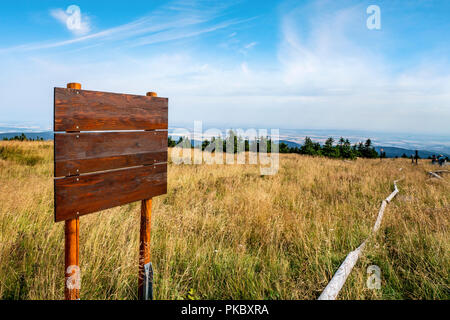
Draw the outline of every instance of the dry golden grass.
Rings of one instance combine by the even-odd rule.
[[[356,248],[369,234],[375,222],[380,204],[392,191],[394,179],[406,177],[399,185],[400,194],[387,208],[380,232],[372,238],[340,294],[339,299],[449,299],[449,231],[450,195],[448,182],[428,178],[425,171],[431,167],[424,162],[413,167],[409,160],[359,160],[351,162],[293,155],[281,155],[279,173],[275,176],[261,176],[258,167],[249,165],[211,166],[169,165],[168,194],[153,200],[152,250],[155,273],[155,293],[157,299],[316,299],[348,253]],[[64,292],[63,224],[53,223],[53,145],[49,142],[0,142],[0,220],[0,299],[62,299]],[[81,218],[80,251],[82,274],[82,299],[136,299],[140,205],[136,203]],[[377,292],[366,288],[368,265],[378,265],[382,272],[382,289]]]

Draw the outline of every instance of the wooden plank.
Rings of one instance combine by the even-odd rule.
[[[60,133],[55,133],[55,177],[60,177],[121,168],[158,163],[167,161],[168,135],[167,131],[143,131],[141,132],[98,132],[68,133],[64,134]]]
[[[61,88],[55,88],[54,93],[54,131],[91,131],[114,130],[145,130],[168,129],[168,98],[163,98],[121,94],[82,90]]]
[[[55,162],[55,177],[63,177],[95,172],[124,168],[133,167],[145,164],[150,164],[167,162],[167,152],[157,152],[153,153],[146,153],[117,156],[95,159],[74,160],[70,160]]]
[[[147,199],[167,193],[167,164],[159,164],[159,165],[125,169],[114,171],[57,179],[55,181],[55,221],[58,222],[75,218],[84,215],[141,200]]]

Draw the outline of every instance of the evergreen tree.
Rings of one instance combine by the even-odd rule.
[[[311,139],[312,138],[307,137],[306,136],[305,141],[301,148],[301,154],[310,155],[316,155],[315,145],[314,144]]]
[[[336,157],[336,153],[335,149],[333,145],[334,143],[334,139],[331,137],[327,139],[323,147],[322,152],[324,156],[334,158]]]
[[[362,152],[361,156],[365,158],[376,158],[378,157],[378,153],[376,152],[375,148],[373,148],[371,139],[367,139],[367,140],[362,148]]]
[[[343,143],[341,147],[340,154],[342,158],[347,159],[352,159],[356,158],[356,155],[353,153],[351,145],[349,140],[347,138]]]
[[[168,139],[168,147],[171,148],[175,147],[176,146],[176,142],[172,139],[173,138],[169,136]]]
[[[282,142],[283,143],[280,143],[279,149],[279,153],[284,153],[282,154],[291,153],[291,150],[286,143]]]

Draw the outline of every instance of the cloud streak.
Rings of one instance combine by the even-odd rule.
[[[190,38],[229,27],[229,26],[247,22],[251,19],[235,19],[223,20],[221,10],[224,10],[224,5],[213,4],[195,9],[179,1],[155,10],[147,15],[137,19],[129,23],[107,29],[87,35],[81,35],[87,33],[90,29],[89,18],[83,15],[81,23],[81,30],[73,30],[78,36],[77,38],[60,41],[47,41],[36,43],[23,44],[18,46],[0,49],[0,53],[20,52],[24,52],[58,48],[78,45],[79,46],[90,46],[94,42],[101,42],[113,45],[121,41],[126,41],[127,46],[134,47],[183,39]],[[66,24],[69,17],[67,13],[60,9],[51,10],[51,15],[60,22]],[[123,47],[125,43],[121,42],[119,46]]]

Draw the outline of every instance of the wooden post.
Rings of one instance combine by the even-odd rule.
[[[79,261],[79,218],[66,220],[65,225],[65,300],[80,300],[80,285],[81,279]],[[81,84],[77,83],[68,83],[66,88],[81,90]]]
[[[152,198],[141,201],[141,214],[140,237],[139,271],[138,294],[140,300],[153,300],[153,272],[151,262],[151,254],[150,250],[151,236],[151,220]],[[148,92],[146,96],[153,97],[157,97],[156,92]]]
[[[79,255],[79,218],[75,219],[67,220],[65,223],[65,292],[65,300],[80,300],[80,278]]]

